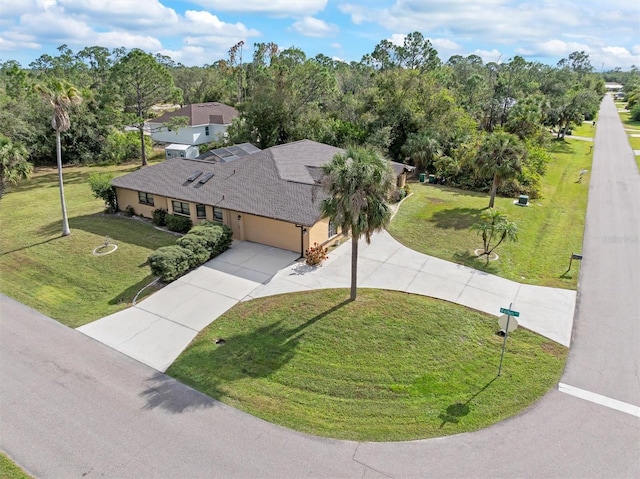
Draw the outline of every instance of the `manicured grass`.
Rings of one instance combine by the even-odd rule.
[[[634,121],[630,119],[630,112],[619,112],[619,115],[622,121],[628,135],[634,133],[628,130],[634,130],[636,134],[640,134],[640,121]],[[630,145],[633,150],[640,150],[640,138],[628,136],[629,141]],[[640,169],[640,155],[635,154],[635,159],[639,169]]]
[[[0,237],[0,291],[72,327],[76,327],[127,307],[138,290],[154,279],[145,263],[149,253],[161,246],[173,244],[176,236],[157,230],[147,223],[124,217],[103,214],[104,202],[93,197],[87,180],[90,173],[106,171],[122,174],[138,167],[130,165],[115,167],[64,167],[65,194],[72,235],[61,237],[62,225],[56,169],[40,170],[29,180],[12,189],[0,202],[0,221],[3,231]],[[119,247],[114,253],[99,257],[93,256],[92,251],[103,243],[107,234]]]
[[[592,121],[587,123],[583,123],[579,126],[572,129],[572,136],[591,138],[595,137],[596,126],[593,126]]]
[[[0,452],[0,479],[29,479],[32,477],[27,474],[4,454]]]
[[[578,184],[579,172],[583,169],[590,170],[592,157],[589,142],[568,139],[553,142],[550,150],[553,158],[544,180],[541,198],[531,201],[529,207],[520,207],[513,204],[513,198],[496,198],[496,207],[505,213],[509,219],[516,222],[519,228],[519,240],[515,243],[503,243],[496,251],[501,258],[486,265],[484,259],[477,259],[472,250],[482,247],[482,239],[469,229],[471,225],[479,221],[480,213],[488,206],[489,194],[465,191],[446,187],[416,183],[411,185],[413,194],[404,201],[388,229],[395,238],[412,249],[447,260],[459,263],[516,281],[525,283],[573,289],[577,287],[579,264],[573,263],[572,270],[565,275],[570,255],[581,251],[588,190],[589,174]]]
[[[509,336],[501,377],[496,377],[503,338],[496,335],[498,327],[494,317],[443,301],[398,292],[360,289],[356,301],[348,302],[348,290],[321,290],[268,297],[239,304],[202,331],[169,369],[169,375],[227,404],[274,423],[315,435],[365,441],[407,440],[447,435],[479,429],[514,415],[531,405],[558,382],[563,369],[568,349],[521,327]],[[227,341],[225,345],[215,345],[219,337]]]

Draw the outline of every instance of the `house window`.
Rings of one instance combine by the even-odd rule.
[[[178,201],[172,201],[172,205],[173,211],[174,214],[181,215],[190,216],[190,212],[189,203],[182,202]]]
[[[206,208],[204,204],[196,204],[197,219],[198,218],[206,218]]]
[[[180,157],[183,158],[185,157],[185,153],[184,151],[180,151]]]
[[[222,209],[218,208],[219,207],[214,207],[213,210],[213,217],[215,221],[223,222],[223,213]]]
[[[153,194],[148,193],[144,192],[138,192],[139,202],[141,204],[149,205],[150,206],[154,206],[154,199]]]
[[[328,237],[330,238],[337,235],[337,229],[335,224],[331,221],[329,221],[328,230]]]
[[[205,135],[208,136],[210,135],[210,128],[209,126],[205,126]]]

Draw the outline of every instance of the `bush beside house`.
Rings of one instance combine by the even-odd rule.
[[[228,249],[231,244],[232,231],[228,226],[215,222],[204,221],[191,229],[188,234],[178,239],[175,245],[162,247],[149,255],[148,260],[152,274],[159,277],[166,282],[172,281],[183,275],[189,270],[198,266]]]

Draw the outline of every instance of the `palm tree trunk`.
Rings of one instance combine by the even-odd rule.
[[[350,300],[352,301],[356,299],[357,293],[357,272],[358,250],[358,237],[352,235],[352,247],[351,270],[351,289]]]
[[[495,197],[497,192],[498,182],[498,175],[494,174],[493,180],[490,197],[489,208],[493,208],[494,206]]]
[[[142,166],[147,166],[148,164],[146,156],[145,142],[144,133],[144,123],[139,126],[140,139],[141,143],[141,152]]]
[[[64,192],[62,169],[61,152],[61,146],[60,131],[56,129],[56,143],[57,161],[58,175],[60,196],[62,212],[63,225],[62,236],[67,236],[71,234],[68,222],[65,199]]]

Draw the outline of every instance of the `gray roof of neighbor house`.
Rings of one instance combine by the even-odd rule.
[[[208,103],[203,103],[187,105],[175,111],[165,113],[159,117],[149,120],[151,123],[164,123],[172,118],[180,116],[185,116],[189,118],[188,126],[215,124],[223,125],[231,123],[232,119],[238,116],[239,112],[234,108],[225,104],[217,102],[210,102]]]
[[[216,206],[222,208],[308,226],[315,224],[320,217],[320,201],[327,197],[319,183],[322,173],[321,166],[329,162],[336,154],[345,151],[339,148],[309,140],[303,140],[276,146],[249,155],[228,163],[204,161],[194,159],[174,158],[113,179],[112,186],[150,193],[174,199]],[[405,170],[406,165],[392,164],[398,175]],[[204,184],[199,182],[208,173],[214,173]],[[187,179],[197,172],[203,172],[191,182]],[[397,172],[396,165],[401,166],[401,172]]]

